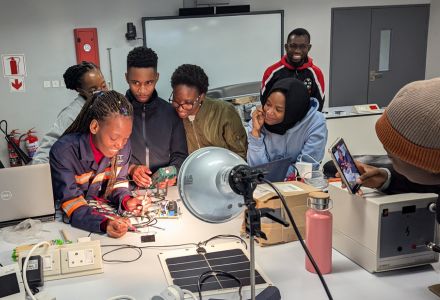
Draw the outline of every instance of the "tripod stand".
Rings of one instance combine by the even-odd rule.
[[[255,237],[267,239],[265,233],[261,231],[261,218],[266,217],[286,227],[290,224],[272,214],[275,210],[266,208],[257,209],[255,200],[253,198],[253,193],[257,185],[265,175],[262,169],[254,169],[246,165],[239,165],[233,168],[229,176],[229,183],[234,192],[244,197],[244,203],[247,207],[246,213],[246,232],[249,236],[250,240],[250,273],[251,295],[251,299],[255,300],[255,244],[254,246]]]

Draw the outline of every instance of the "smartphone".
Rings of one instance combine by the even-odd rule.
[[[360,173],[343,139],[339,137],[336,142],[332,145],[329,151],[333,161],[340,175],[342,180],[345,184],[350,193],[354,194],[360,189],[360,184],[356,183],[356,178],[360,177]]]

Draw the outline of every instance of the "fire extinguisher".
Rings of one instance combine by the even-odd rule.
[[[23,151],[19,146],[20,141],[17,137],[18,133],[17,130],[12,130],[9,134],[7,127],[7,121],[3,119],[0,123],[0,129],[3,133],[7,142],[8,146],[8,151],[10,163],[11,167],[21,166],[23,163],[27,164],[31,161],[29,157]]]
[[[27,151],[29,158],[33,158],[39,146],[39,144],[38,137],[33,134],[37,132],[33,131],[34,128],[33,128],[29,130],[28,130],[24,139],[25,143],[25,147]],[[21,141],[22,135],[19,140]]]
[[[13,167],[22,166],[22,162],[17,153],[15,149],[17,149],[11,144],[13,143],[19,147],[20,141],[18,137],[18,130],[14,129],[7,135],[9,140],[11,141],[8,145],[8,151],[9,155],[10,167]]]
[[[11,57],[9,58],[10,62],[10,67],[11,75],[18,75],[19,73],[19,66],[20,58],[18,57]]]

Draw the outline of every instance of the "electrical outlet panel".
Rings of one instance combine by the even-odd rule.
[[[61,273],[64,274],[88,272],[96,273],[95,270],[102,270],[101,250],[99,241],[92,241],[90,242],[86,242],[74,244],[67,244],[65,248],[60,248],[61,254]]]
[[[43,270],[45,278],[45,280],[48,280],[47,277],[54,276],[61,274],[60,252],[60,249],[54,248],[53,249],[49,248],[44,248],[47,250],[46,251],[39,255],[42,256],[43,262]]]
[[[48,247],[42,247],[34,251],[32,255],[40,255],[43,259],[43,265],[44,277],[46,281],[94,274],[103,273],[100,241],[97,240],[93,241],[84,242],[60,245],[55,245]],[[28,252],[20,253],[20,259],[26,256]]]

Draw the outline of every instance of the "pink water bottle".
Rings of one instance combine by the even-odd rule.
[[[332,269],[332,215],[330,211],[332,204],[328,194],[323,192],[311,192],[307,201],[308,210],[306,212],[306,242],[307,246],[322,274],[331,273]],[[306,257],[306,268],[309,272],[316,273],[315,269],[307,256]]]

